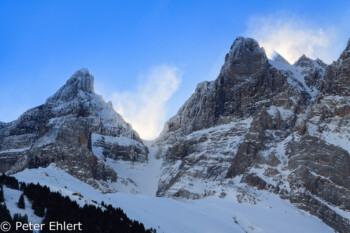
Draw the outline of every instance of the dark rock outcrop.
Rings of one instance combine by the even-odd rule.
[[[333,95],[350,96],[350,39],[346,48],[342,53],[337,61],[327,67],[325,75],[323,84],[322,93],[328,95]]]
[[[324,76],[324,73],[327,66],[323,61],[319,59],[313,60],[304,55],[298,59],[295,63],[294,66],[299,67],[303,69],[302,75],[304,76],[305,83],[307,87],[314,91],[320,91],[322,84]]]

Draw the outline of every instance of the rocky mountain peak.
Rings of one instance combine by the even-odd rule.
[[[117,173],[106,164],[106,160],[113,161],[122,160],[136,162],[143,162],[147,161],[148,150],[132,127],[114,110],[111,102],[105,102],[101,96],[94,93],[94,78],[87,69],[81,69],[74,73],[62,87],[42,105],[29,110],[23,113],[20,118],[7,124],[0,124],[0,172],[14,173],[27,168],[45,167],[54,162],[57,166],[67,171],[72,175],[105,192],[114,191],[106,184],[107,180],[116,181]]]
[[[288,64],[290,64],[287,60],[278,53],[275,51],[272,57],[273,61],[280,62]]]
[[[94,78],[90,73],[88,69],[84,68],[77,71],[67,80],[66,84],[57,91],[54,95],[47,99],[47,103],[50,103],[55,102],[53,103],[62,102],[68,102],[72,100],[78,96],[84,96],[85,94],[94,93]]]
[[[251,38],[237,37],[233,43],[228,54],[226,55],[225,59],[225,63],[223,67],[223,70],[230,73],[235,73],[239,75],[244,75],[248,76],[256,72],[260,68],[262,64],[266,64],[268,60],[267,59],[264,49],[260,47],[257,41]]]
[[[67,84],[70,84],[77,85],[78,89],[89,93],[94,93],[94,78],[90,73],[88,69],[84,68],[82,68],[74,73],[71,78],[67,81]]]
[[[271,99],[272,96],[277,95],[285,88],[286,80],[284,76],[275,69],[270,71],[271,66],[268,62],[264,49],[260,47],[257,41],[250,38],[239,37],[234,40],[229,52],[226,56],[224,64],[217,79],[214,81],[200,83],[191,97],[180,109],[176,116],[170,119],[166,124],[163,131],[157,141],[164,141],[178,134],[182,136],[199,130],[230,122],[237,118],[247,117],[251,117],[255,111],[264,105],[269,105],[271,101],[266,101],[266,99]]]
[[[315,68],[315,66],[320,66],[320,68],[326,68],[327,65],[321,60],[319,59],[314,60],[308,57],[304,54],[294,63],[294,67],[295,66],[306,68]]]
[[[323,86],[323,93],[327,95],[339,95],[350,96],[350,39],[349,41],[346,48],[345,49],[341,54],[339,58],[336,62],[334,62],[329,66],[328,67],[326,71]]]
[[[304,54],[294,63],[295,66],[299,66],[304,67],[308,66],[312,64],[313,60],[308,57]]]

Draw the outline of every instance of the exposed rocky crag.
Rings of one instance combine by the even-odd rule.
[[[226,190],[234,187],[236,181],[260,189],[265,189],[277,194],[282,198],[288,199],[300,208],[306,210],[320,218],[338,232],[350,232],[350,222],[348,218],[350,210],[350,123],[349,119],[350,107],[350,43],[337,61],[328,66],[318,59],[313,60],[303,55],[293,66],[277,54],[272,61],[267,58],[264,51],[255,40],[239,37],[233,43],[216,81],[200,83],[192,96],[180,109],[176,115],[167,122],[162,133],[155,143],[160,147],[159,156],[164,158],[163,166],[157,195],[187,198],[199,198],[210,195],[224,196]]]
[[[0,124],[0,172],[14,173],[27,168],[45,167],[54,162],[58,166],[74,176],[86,182],[103,191],[112,191],[106,184],[106,180],[117,181],[117,172],[104,164],[104,159],[108,158],[143,162],[147,160],[148,149],[143,144],[137,133],[114,110],[111,102],[107,103],[98,95],[94,93],[94,77],[85,69],[80,69],[61,88],[42,105],[29,110],[22,114],[16,121]]]
[[[301,68],[301,73],[304,77],[305,83],[312,93],[317,93],[321,88],[325,70],[327,66],[323,61],[319,59],[313,60],[303,55],[303,56],[299,58],[297,62],[295,62],[294,66],[298,68]]]

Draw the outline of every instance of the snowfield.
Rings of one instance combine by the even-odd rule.
[[[41,223],[43,219],[44,218],[39,217],[34,214],[34,210],[32,209],[32,205],[28,199],[24,196],[25,205],[25,209],[20,209],[17,204],[20,197],[22,193],[22,191],[12,189],[5,187],[4,188],[4,197],[7,207],[9,210],[12,217],[17,213],[21,214],[22,216],[27,215],[28,217],[28,221],[34,224],[37,223]]]
[[[131,218],[143,222],[147,228],[154,227],[158,232],[173,233],[177,232],[226,233],[262,232],[269,233],[293,233],[297,232],[320,233],[329,233],[334,231],[319,219],[295,207],[288,201],[280,199],[278,196],[265,191],[257,191],[243,185],[237,184],[240,190],[246,190],[248,195],[241,201],[236,197],[243,194],[235,189],[232,189],[225,198],[213,197],[209,197],[197,200],[177,200],[169,198],[156,197],[150,192],[153,188],[148,189],[148,195],[117,192],[117,193],[102,194],[97,190],[68,174],[53,164],[46,168],[28,169],[14,175],[19,180],[28,183],[38,183],[49,186],[52,191],[59,191],[63,196],[68,196],[82,206],[87,203],[97,205],[103,201],[107,204],[122,208],[127,215]],[[5,195],[6,203],[11,210],[12,215],[17,212],[23,213],[16,206],[19,196],[9,189],[5,189]],[[39,220],[31,213],[30,204],[26,203],[26,211],[29,216],[29,220],[37,222]],[[135,177],[138,177],[136,169]]]

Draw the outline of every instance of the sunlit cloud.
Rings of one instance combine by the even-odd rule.
[[[255,38],[259,43],[265,49],[267,56],[271,58],[275,51],[280,54],[291,63],[294,63],[298,58],[304,54],[309,57],[314,59],[319,58],[325,62],[330,63],[338,58],[341,50],[336,40],[337,30],[333,27],[324,28],[315,26],[295,16],[279,14],[276,14],[265,17],[252,17],[248,23],[248,28],[246,32],[247,36]]]
[[[111,99],[116,111],[122,115],[126,121],[130,123],[134,129],[138,132],[143,139],[153,139],[157,137],[163,128],[166,118],[166,103],[178,89],[181,79],[182,74],[178,68],[174,66],[163,65],[152,68],[144,77],[141,78],[136,91],[114,92]]]

